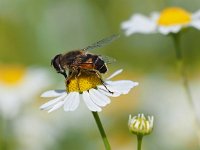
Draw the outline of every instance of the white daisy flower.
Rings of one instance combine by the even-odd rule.
[[[143,135],[141,136],[147,135],[151,133],[153,129],[153,124],[154,118],[155,117],[151,116],[152,117],[148,116],[147,119],[145,118],[144,114],[138,114],[138,116],[131,117],[131,115],[129,115],[129,119],[128,124],[129,130],[133,133],[137,135]]]
[[[46,71],[42,69],[30,68],[26,68],[19,65],[0,65],[1,70],[0,71],[0,115],[1,115],[6,118],[11,118],[16,116],[21,109],[23,105],[27,104],[26,103],[31,101],[36,94],[40,92],[40,90],[41,90],[49,85],[49,81],[47,78],[47,73]]]
[[[160,13],[156,12],[151,13],[150,17],[147,17],[141,14],[135,14],[129,19],[131,20],[126,21],[121,24],[121,28],[124,30],[126,35],[128,36],[135,33],[142,33],[146,34],[153,33],[160,33],[166,35],[170,33],[175,33],[179,32],[182,28],[189,27],[193,27],[199,30],[200,30],[200,10],[194,13],[191,13],[181,8],[177,7],[170,7],[165,9],[161,12]]]
[[[40,107],[43,110],[48,110],[48,112],[51,112],[60,108],[60,107],[64,107],[64,111],[74,111],[79,105],[81,99],[83,100],[89,109],[90,110],[96,112],[100,112],[104,106],[105,106],[111,102],[109,96],[114,97],[120,96],[122,94],[127,94],[131,89],[132,88],[138,85],[138,84],[139,83],[128,80],[111,81],[109,80],[123,71],[119,70],[114,73],[105,81],[103,86],[102,83],[101,79],[94,73],[83,72],[82,74],[75,79],[75,77],[71,78],[70,81],[66,82],[66,84],[67,90],[51,90],[43,93],[41,96],[46,98],[55,97],[54,99],[44,104]]]

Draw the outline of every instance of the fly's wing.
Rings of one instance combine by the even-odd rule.
[[[117,59],[107,56],[101,55],[98,57],[102,58],[103,61],[107,64],[111,64],[117,61],[115,60]]]
[[[120,36],[115,34],[111,36],[103,39],[95,43],[94,43],[87,47],[82,50],[86,51],[89,50],[93,50],[93,49],[102,47],[109,44],[115,40],[119,38],[119,37]]]

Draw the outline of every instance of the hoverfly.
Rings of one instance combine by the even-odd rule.
[[[82,70],[87,71],[94,71],[100,78],[100,73],[106,73],[108,69],[106,63],[107,63],[105,59],[102,56],[94,54],[88,53],[88,51],[105,46],[105,45],[109,44],[118,38],[119,38],[119,35],[112,35],[112,36],[105,38],[97,42],[90,45],[85,48],[78,50],[74,50],[67,53],[57,55],[52,59],[51,64],[54,67],[57,72],[63,74],[66,79],[69,78],[74,75],[79,76]]]

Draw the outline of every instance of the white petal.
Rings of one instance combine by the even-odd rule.
[[[65,101],[61,101],[59,102],[52,107],[48,112],[49,113],[54,111],[58,109],[63,106],[64,102]]]
[[[124,69],[120,69],[116,71],[107,78],[107,80],[109,80],[114,77],[121,73],[123,70]]]
[[[89,92],[90,97],[94,103],[98,105],[99,106],[105,106],[110,103],[110,99],[109,98],[98,91],[94,89],[90,89]]]
[[[152,115],[150,123],[150,127],[153,128],[154,117]]]
[[[105,82],[106,84],[115,85],[113,86],[118,85],[132,87],[139,85],[139,83],[138,82],[134,82],[130,80],[120,80],[116,81],[107,81]]]
[[[66,92],[65,90],[50,90],[45,92],[40,96],[45,98],[46,97],[56,97],[62,95],[63,93],[67,93]]]
[[[199,30],[200,30],[200,19],[198,20],[194,20],[190,23],[190,27],[191,26]]]
[[[51,108],[49,107],[53,107],[53,105],[54,105],[60,101],[62,101],[63,100],[66,95],[67,97],[67,93],[64,93],[63,95],[52,100],[51,100],[48,102],[44,104],[40,107],[40,109],[45,110]]]
[[[79,93],[77,92],[73,92],[69,93],[69,95],[65,98],[64,102],[65,101],[64,107],[64,111],[74,111],[79,105],[80,100]]]
[[[119,81],[106,81],[106,84],[108,85],[106,85],[109,90],[110,88],[112,92],[112,89],[115,93],[116,92],[123,94],[127,94],[130,90],[132,88],[138,85],[138,82],[134,82],[129,80],[121,80]]]
[[[166,35],[170,33],[178,33],[180,31],[183,26],[184,25],[172,25],[170,26],[160,26],[158,27],[158,31],[162,34]]]
[[[107,95],[105,96],[117,97],[121,95],[121,93],[116,92],[112,91],[110,91],[114,93],[110,93],[103,85],[101,85],[97,87],[98,89],[101,93]],[[109,88],[109,90],[110,90],[110,89]]]
[[[192,18],[193,19],[200,19],[200,10],[196,11],[198,12],[193,13]]]
[[[191,20],[190,26],[191,26],[200,30],[200,10],[196,11],[198,12],[193,13],[192,18],[192,22]]]
[[[82,94],[82,97],[85,102],[85,103],[89,109],[90,110],[96,112],[96,111],[99,112],[101,111],[101,108],[94,103],[91,99],[88,92],[86,91],[85,90]]]
[[[122,23],[121,26],[122,29],[125,30],[125,34],[128,36],[134,33],[146,33],[146,34],[155,32],[156,30],[156,22],[151,18],[149,18],[140,14],[136,14],[132,16],[130,20]]]

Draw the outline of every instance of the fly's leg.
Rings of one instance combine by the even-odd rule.
[[[66,79],[66,83],[69,84],[70,84],[70,80],[74,77],[77,82],[77,86],[80,93],[80,90],[79,81],[78,77],[80,73],[80,70],[76,71],[70,71],[68,77]]]
[[[66,78],[64,79],[67,79],[67,75],[65,71],[63,72],[57,72],[61,74]]]
[[[77,86],[80,93],[79,79],[78,78],[81,74],[81,72],[79,68],[77,74],[75,74],[75,78],[77,82]]]
[[[109,93],[113,94],[115,92],[110,91],[105,84],[101,77],[97,71],[95,71],[95,73],[98,77],[100,80],[102,84],[106,89]]]

